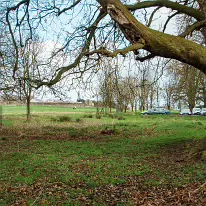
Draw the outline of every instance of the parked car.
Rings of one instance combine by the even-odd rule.
[[[158,108],[159,112],[159,114],[165,114],[170,115],[172,113],[170,111],[164,108]]]
[[[201,113],[200,114],[204,116],[206,116],[206,108],[202,108],[201,111]]]
[[[201,109],[199,108],[194,108],[192,112],[193,115],[200,115],[201,113]]]
[[[143,115],[147,115],[162,114],[167,114],[167,115],[171,114],[169,110],[162,108],[153,108],[155,109],[150,109],[141,113]]]
[[[183,109],[180,111],[180,115],[191,115],[192,114],[190,110],[191,109]]]
[[[153,115],[154,113],[154,109],[149,109],[149,110],[141,112],[142,115]]]

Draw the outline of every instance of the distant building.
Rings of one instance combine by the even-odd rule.
[[[34,103],[39,102],[43,102],[43,100],[41,99],[31,99],[31,101],[29,102]]]

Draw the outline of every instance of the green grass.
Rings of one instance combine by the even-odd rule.
[[[31,106],[31,113],[35,114],[36,113],[51,113],[66,113],[71,112],[75,113],[82,112],[96,112],[96,108],[84,108],[86,107],[81,108],[81,107],[74,109],[71,107],[64,107],[58,106],[60,107],[54,106]],[[26,114],[26,106],[11,106],[7,105],[9,106],[3,106],[3,113],[4,115],[13,114],[11,115],[18,114]]]
[[[156,116],[143,117],[132,114],[120,114],[122,121],[110,115],[102,115],[102,119],[96,119],[94,114],[93,118],[86,117],[83,109],[81,113],[64,115],[60,114],[35,114],[30,123],[25,122],[25,115],[4,115],[4,126],[1,130],[0,137],[0,205],[22,204],[31,205],[53,205],[58,203],[62,205],[111,205],[138,205],[145,194],[168,191],[174,196],[183,193],[183,188],[189,188],[198,189],[204,182],[206,177],[205,162],[198,158],[189,158],[190,146],[197,140],[202,141],[206,140],[206,117]],[[199,201],[202,197],[200,188],[195,194]],[[71,117],[72,121],[52,121],[61,117],[65,120]],[[75,121],[78,117],[81,121]],[[90,114],[91,110],[86,113]]]

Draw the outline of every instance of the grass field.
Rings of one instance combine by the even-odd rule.
[[[66,107],[48,106],[31,106],[31,113],[35,114],[36,113],[59,113],[76,112],[96,112],[96,108],[85,107],[81,108],[81,107],[74,109],[71,107]],[[15,114],[26,114],[26,106],[2,106],[3,114],[7,115],[10,114],[14,115]]]
[[[173,116],[150,116],[142,117],[138,114],[111,114],[96,116],[95,109],[80,108],[75,111],[71,108],[39,107],[32,107],[33,119],[29,124],[25,120],[24,107],[3,107],[3,121],[4,125],[0,130],[0,205],[129,205],[205,205],[205,188],[206,169],[205,160],[200,154],[206,143],[206,118],[199,116],[182,117],[177,115]]]

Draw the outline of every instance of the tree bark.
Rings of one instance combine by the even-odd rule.
[[[159,56],[167,58],[175,59],[180,61],[191,65],[197,68],[206,74],[206,48],[200,45],[193,42],[180,37],[167,34],[149,28],[140,23],[130,12],[124,4],[119,0],[97,0],[105,11],[110,15],[112,19],[116,22],[126,38],[132,45],[137,44],[144,44],[143,49],[151,53],[156,56]]]
[[[132,112],[134,112],[134,103],[132,103],[131,106]]]
[[[127,110],[127,105],[125,105],[124,107],[124,111],[126,114]]]
[[[28,122],[31,121],[31,109],[30,104],[31,106],[30,101],[30,97],[28,97],[26,101],[27,107],[27,120]]]

